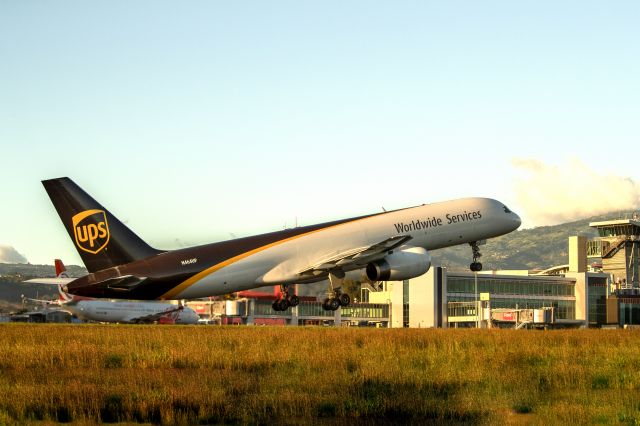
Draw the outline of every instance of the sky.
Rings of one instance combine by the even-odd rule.
[[[51,263],[56,256],[73,265],[82,263],[39,181],[68,175],[153,247],[171,249],[391,209],[468,196],[486,196],[502,200],[523,217],[525,227],[546,225],[596,212],[639,207],[640,79],[640,3],[636,1],[415,1],[381,2],[362,1],[114,2],[0,0],[0,246],[13,248],[33,263]]]

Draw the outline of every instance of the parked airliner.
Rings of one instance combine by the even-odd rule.
[[[272,304],[275,310],[284,310],[299,303],[299,299],[289,292],[290,285],[329,280],[331,291],[323,306],[327,310],[335,310],[350,303],[350,296],[340,291],[345,276],[371,281],[402,280],[417,277],[427,272],[431,264],[430,250],[462,244],[471,244],[473,261],[470,268],[474,271],[481,270],[479,245],[488,239],[514,231],[521,225],[520,218],[499,201],[487,198],[467,198],[378,213],[200,246],[169,251],[152,248],[71,180],[65,177],[42,182],[89,273],[66,284],[65,292],[81,296],[143,300],[188,299],[219,295],[270,285],[281,285],[283,297]]]
[[[54,301],[24,298],[31,301],[56,305],[61,309],[75,315],[79,318],[85,320],[102,322],[133,323],[188,324],[197,324],[199,318],[196,312],[191,308],[176,304],[160,302],[143,302],[139,301],[98,299],[71,295],[64,291],[63,286],[74,280],[66,275],[66,269],[61,260],[55,259],[56,278],[39,278],[26,281],[44,284],[54,284],[58,285],[59,299]]]

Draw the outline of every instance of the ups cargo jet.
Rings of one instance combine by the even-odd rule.
[[[499,201],[486,198],[467,198],[402,209],[296,228],[194,247],[168,251],[153,249],[68,177],[42,181],[44,186],[90,274],[67,283],[64,291],[79,296],[138,300],[191,299],[231,293],[263,286],[280,285],[283,296],[272,305],[275,310],[286,310],[300,301],[289,289],[292,284],[303,284],[328,280],[331,291],[322,306],[327,310],[335,310],[350,303],[349,295],[340,291],[344,277],[371,281],[402,280],[414,278],[427,272],[431,265],[430,250],[462,244],[470,244],[472,251],[471,271],[481,270],[479,245],[487,239],[506,234],[517,229],[521,223],[520,218]]]

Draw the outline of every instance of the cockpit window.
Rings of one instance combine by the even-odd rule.
[[[505,205],[503,205],[503,206],[505,213],[512,213],[512,211]]]

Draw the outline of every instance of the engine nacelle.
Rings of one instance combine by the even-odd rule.
[[[366,275],[369,280],[373,282],[378,281],[399,281],[414,278],[427,272],[431,265],[431,259],[429,253],[424,248],[418,247],[413,247],[395,251],[381,260],[369,263],[366,268]]]

